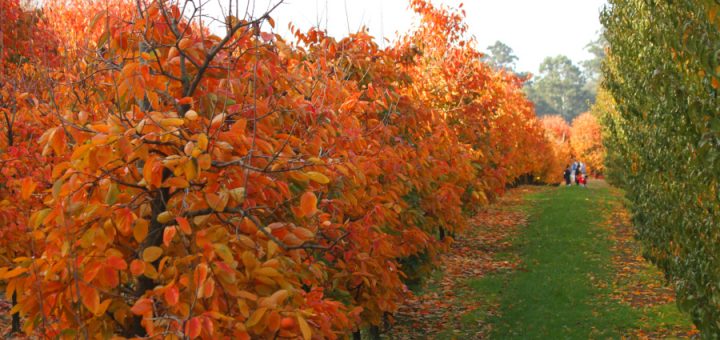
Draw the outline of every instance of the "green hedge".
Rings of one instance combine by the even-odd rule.
[[[609,165],[616,174],[616,181],[623,185],[631,202],[639,239],[644,243],[646,256],[660,267],[675,287],[681,308],[689,312],[705,338],[720,337],[720,202],[718,184],[720,177],[720,104],[717,93],[720,86],[720,35],[718,28],[718,5],[715,0],[610,0],[610,6],[603,12],[602,19],[610,49],[604,68],[604,89],[613,97],[616,110],[605,110],[603,120],[606,130],[606,143],[615,155]]]

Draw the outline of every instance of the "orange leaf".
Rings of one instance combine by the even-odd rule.
[[[136,259],[131,262],[130,266],[130,270],[131,272],[134,276],[138,276],[144,273],[145,269],[145,262],[137,259]]]
[[[280,325],[282,329],[290,329],[294,327],[295,326],[295,322],[293,318],[289,317],[286,317],[282,318]]]
[[[166,227],[163,232],[163,243],[165,246],[169,246],[176,233],[177,230],[175,226],[169,226],[171,227]]]
[[[99,305],[93,313],[96,315],[94,316],[100,316],[104,314],[112,301],[112,299],[106,299]]]
[[[89,286],[84,284],[79,284],[80,295],[81,299],[84,306],[90,311],[94,313],[98,308],[100,304],[100,299],[99,294],[97,290]]]
[[[307,217],[311,216],[315,214],[317,210],[317,198],[313,192],[307,192],[302,195],[300,202],[300,211],[303,218],[303,216]]]
[[[153,304],[151,299],[146,298],[142,298],[138,300],[137,300],[133,306],[130,311],[134,314],[137,315],[144,315],[149,313],[152,312],[153,308]]]
[[[185,335],[191,339],[193,339],[199,336],[201,332],[201,322],[199,318],[198,317],[194,317],[187,321],[185,325]]]
[[[180,229],[184,234],[189,235],[192,233],[192,229],[189,222],[186,218],[182,217],[176,217],[176,220]]]
[[[60,155],[64,153],[67,144],[66,141],[66,136],[64,131],[62,127],[57,127],[50,137],[50,144],[54,151],[56,155]]]
[[[185,105],[192,104],[193,102],[193,98],[191,97],[184,97],[178,100],[177,99],[177,103],[181,105]]]
[[[152,156],[146,160],[143,169],[143,176],[148,186],[160,187],[162,183],[162,171],[163,167],[161,163],[158,161],[156,156]]]
[[[0,279],[9,279],[20,275],[28,271],[30,269],[23,267],[17,267],[13,269],[0,276]]]
[[[162,183],[162,187],[187,188],[189,185],[188,181],[185,178],[181,177],[172,177]]]
[[[203,263],[202,263],[197,266],[195,271],[194,274],[194,285],[199,286],[204,283],[207,277],[208,269],[207,265]]]
[[[267,325],[268,323],[268,329],[272,331],[273,332],[277,331],[280,327],[281,316],[280,315],[277,311],[272,311],[268,316]]]
[[[21,187],[21,197],[24,201],[25,200],[29,199],[34,191],[37,185],[37,183],[30,177],[25,177],[20,181]]]
[[[164,295],[164,297],[169,306],[174,306],[178,303],[179,299],[179,290],[177,286],[173,284],[165,290]]]
[[[119,257],[115,256],[110,256],[112,257],[107,258],[107,264],[112,268],[118,270],[123,270],[127,269],[127,264],[125,260]]]
[[[206,202],[208,203],[209,207],[216,211],[220,212],[224,211],[229,199],[229,195],[219,195],[212,193],[206,193]]]
[[[147,220],[143,219],[138,219],[135,223],[135,225],[133,229],[133,234],[134,238],[137,242],[141,242],[146,238],[148,233],[149,223]]]

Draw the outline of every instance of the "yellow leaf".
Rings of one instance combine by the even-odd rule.
[[[203,151],[207,151],[207,149],[209,141],[207,135],[206,136],[203,132],[202,134],[199,134],[197,138],[198,148],[202,150]]]
[[[262,318],[264,315],[267,309],[266,307],[262,307],[260,308],[259,308],[254,312],[246,323],[246,327],[250,328],[257,324]]]
[[[301,332],[302,332],[304,340],[310,340],[312,335],[312,333],[311,329],[305,319],[299,314],[298,313],[297,317]]]
[[[170,127],[175,127],[182,126],[184,123],[184,119],[180,118],[165,118],[160,120],[160,125],[165,128]]]
[[[277,244],[276,243],[272,241],[268,241],[267,248],[268,248],[267,252],[267,256],[268,258],[272,258],[279,248]]]
[[[230,265],[231,264],[235,262],[233,256],[232,252],[228,246],[224,244],[220,243],[213,244],[213,246],[214,250],[220,258],[222,258],[224,262]]]
[[[306,174],[310,180],[322,184],[326,184],[330,182],[330,179],[322,173],[314,171],[308,171],[310,172],[306,172]]]
[[[143,252],[142,256],[144,261],[149,263],[157,260],[161,256],[163,252],[162,248],[156,246],[152,246],[147,248],[143,251]]]
[[[239,203],[243,203],[245,199],[245,188],[241,187],[237,188],[235,188],[229,191],[230,196],[232,197],[235,202]]]
[[[260,276],[273,277],[278,277],[283,276],[277,270],[271,267],[261,267],[256,269],[253,273],[256,275]]]
[[[315,157],[311,157],[307,159],[311,164],[315,165],[319,165],[324,164],[324,161],[319,158]]]
[[[185,178],[189,181],[191,181],[197,178],[199,172],[198,169],[198,163],[196,159],[194,158],[190,158],[185,162],[183,166],[183,170],[185,174]]]
[[[174,220],[174,216],[171,212],[167,211],[164,211],[157,216],[157,221],[162,224],[164,224]]]
[[[112,183],[109,188],[106,195],[105,199],[105,203],[109,205],[111,205],[116,204],[119,193],[120,193],[116,184]]]

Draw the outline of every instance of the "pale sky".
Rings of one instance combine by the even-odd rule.
[[[498,39],[511,47],[518,58],[517,70],[537,73],[539,65],[545,57],[565,54],[576,63],[591,58],[584,48],[586,44],[595,39],[600,28],[599,13],[607,1],[601,0],[432,0],[433,5],[444,4],[456,7],[463,1],[470,33],[475,36],[482,51]],[[339,38],[348,34],[348,25],[353,32],[363,25],[369,27],[371,35],[394,40],[395,32],[406,32],[414,25],[413,15],[407,7],[408,0],[286,0],[271,15],[276,23],[276,33],[288,36],[287,26],[289,22],[304,30],[317,25],[328,30],[331,35]],[[255,15],[261,14],[272,4],[276,4],[279,0],[250,0],[250,6],[255,5]],[[209,6],[218,6],[218,1],[226,4],[228,0],[211,0]],[[247,1],[240,0],[240,4],[245,5]]]

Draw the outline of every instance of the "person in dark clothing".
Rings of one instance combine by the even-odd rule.
[[[570,165],[567,165],[563,175],[565,181],[567,186],[570,186],[571,184],[571,170]]]

